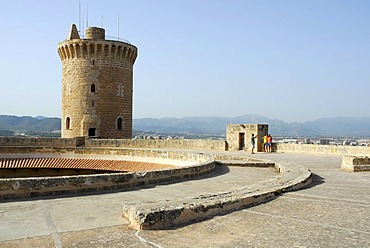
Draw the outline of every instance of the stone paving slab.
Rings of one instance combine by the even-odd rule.
[[[138,188],[121,192],[104,194],[62,198],[7,202],[0,203],[0,242],[2,241],[49,235],[56,233],[73,232],[85,230],[90,230],[98,228],[116,226],[129,225],[128,219],[122,218],[122,204],[130,202],[130,203],[168,201],[180,198],[184,198],[216,191],[223,191],[236,188],[247,182],[252,184],[263,180],[267,180],[276,176],[276,171],[270,168],[248,168],[234,167],[230,168],[222,166],[216,174],[209,176],[205,176],[197,180],[182,181],[174,183],[155,185]]]
[[[370,173],[349,173],[340,170],[341,157],[331,156],[292,154],[279,154],[257,154],[252,157],[268,159],[278,162],[282,161],[300,164],[309,167],[313,173],[313,183],[305,189],[285,194],[270,202],[224,215],[214,217],[205,221],[186,226],[168,230],[151,230],[137,231],[128,228],[128,221],[122,218],[122,223],[117,223],[117,217],[109,213],[104,215],[110,208],[113,213],[115,208],[118,215],[122,210],[122,203],[132,200],[136,194],[137,200],[147,200],[157,187],[159,196],[161,190],[169,191],[171,185],[162,185],[155,187],[111,194],[32,201],[0,203],[0,247],[53,247],[95,247],[370,247],[370,234],[369,230],[370,214]],[[80,230],[59,232],[53,233],[50,229],[46,235],[41,234],[46,222],[40,221],[36,222],[30,221],[34,216],[41,216],[36,211],[43,211],[36,207],[42,201],[48,206],[62,205],[68,210],[68,216],[61,216],[65,219],[73,219],[84,227]],[[106,208],[102,207],[98,214],[105,216],[106,220],[99,227],[88,229],[88,225],[83,223],[93,217],[96,213],[89,214],[90,209],[99,202],[107,203]],[[199,188],[210,184],[210,179],[206,180],[185,182],[172,185],[180,193],[185,188],[196,189],[195,183],[200,183]],[[73,201],[82,202],[88,201],[92,204],[86,206],[85,214],[74,212],[77,204]],[[240,174],[240,178],[253,179],[255,169],[262,170],[269,178],[268,172],[258,168],[244,168],[250,173]],[[30,229],[40,229],[39,234],[28,234],[28,239],[23,235],[15,236],[23,231],[19,227]],[[218,181],[226,181],[220,179],[233,173],[225,173],[214,178]],[[6,235],[10,237],[4,230],[15,233],[11,238],[5,239]],[[26,212],[27,208],[35,208],[35,212]],[[58,219],[51,214],[51,220],[55,223]],[[239,176],[233,175],[231,181],[237,180]],[[11,215],[11,209],[16,209],[16,214]],[[13,215],[18,221],[11,221]],[[145,190],[150,190],[150,194],[146,195]],[[8,221],[3,228],[4,220]]]

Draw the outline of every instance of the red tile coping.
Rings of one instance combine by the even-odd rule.
[[[84,158],[0,158],[0,169],[76,169],[99,170],[107,171],[128,172],[132,172],[149,171],[162,169],[177,168],[173,165],[163,164],[143,162],[134,161],[118,160],[92,159]]]

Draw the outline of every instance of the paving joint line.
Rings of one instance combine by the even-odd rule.
[[[324,224],[312,221],[302,220],[294,218],[287,217],[281,216],[265,213],[244,209],[243,212],[247,212],[253,214],[254,214],[271,217],[273,218],[277,218],[289,220],[303,223],[308,224],[320,226],[337,229],[344,231],[356,232],[364,234],[370,235],[370,232],[358,230],[357,229],[347,228],[342,227],[328,224]]]
[[[52,236],[55,248],[62,248],[63,246],[63,245],[58,232],[50,214],[50,212],[49,212],[45,202],[40,200],[39,205],[42,209],[43,215],[47,223],[47,224],[51,231],[51,236]]]
[[[363,205],[366,207],[370,207],[370,203],[369,202],[359,201],[348,199],[335,198],[331,197],[317,196],[304,194],[296,193],[287,193],[281,197],[285,198],[283,197],[289,198],[289,197],[297,199],[301,199],[304,200],[303,198],[293,197],[295,196],[299,196],[309,198],[312,200],[319,201],[320,199],[324,199],[329,201],[327,202],[343,203],[357,205]],[[312,199],[312,198],[316,198],[317,199]],[[306,200],[308,200],[307,198]]]
[[[138,234],[140,234],[140,230],[136,231],[138,232],[135,232],[135,236],[138,238],[140,242],[148,244],[153,246],[157,248],[164,248],[161,246],[156,244],[145,239]]]

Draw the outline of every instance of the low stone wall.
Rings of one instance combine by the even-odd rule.
[[[187,149],[210,150],[219,150],[224,151],[226,146],[226,140],[213,140],[191,139],[180,139],[158,140],[141,140],[119,139],[86,139],[85,147],[115,147],[138,148],[160,148],[183,149]]]
[[[216,167],[214,160],[211,156],[193,153],[183,152],[166,151],[139,149],[121,149],[117,148],[113,149],[105,148],[55,148],[46,150],[49,154],[58,154],[58,152],[76,154],[80,154],[120,156],[133,156],[138,162],[140,159],[151,158],[161,160],[172,161],[176,160],[185,161],[192,161],[194,165],[188,166],[178,166],[178,168],[144,172],[140,173],[116,173],[92,175],[61,176],[55,177],[31,178],[22,178],[0,179],[0,200],[35,197],[50,196],[56,196],[70,194],[78,194],[90,192],[97,192],[122,189],[145,185],[171,181],[199,176],[212,172]],[[38,147],[8,147],[6,151],[16,150],[19,155],[22,151],[28,153],[28,152],[43,151]],[[4,151],[6,147],[0,147],[0,152]]]
[[[312,182],[312,175],[309,169],[299,165],[285,164],[277,164],[267,161],[260,161],[260,163],[269,166],[273,165],[281,173],[275,178],[252,185],[246,185],[238,189],[226,192],[211,193],[207,195],[194,196],[193,198],[188,198],[185,204],[182,198],[172,201],[154,202],[144,202],[128,204],[123,204],[123,216],[127,218],[130,222],[131,227],[137,230],[148,229],[166,229],[181,225],[187,224],[214,217],[214,216],[231,212],[239,209],[258,204],[274,199],[279,195],[285,192],[296,190],[308,185]],[[246,162],[243,166],[255,166],[254,163]]]
[[[342,160],[341,169],[345,171],[356,172],[370,171],[370,158],[366,156],[367,157],[353,156],[343,156]]]
[[[88,147],[113,147],[136,148],[156,148],[160,149],[163,148],[186,149],[211,150],[219,150],[224,151],[226,148],[226,140],[190,139],[180,139],[158,140],[144,140],[122,139],[98,139],[81,137],[73,138],[50,138],[28,137],[0,137],[0,146],[29,146],[52,147],[57,147],[61,148],[66,147],[79,147],[83,146]]]
[[[52,138],[30,137],[1,137],[0,135],[0,147],[3,146],[31,146],[52,147],[76,147],[83,146],[85,142],[85,138],[84,137],[72,138],[68,139],[56,138]]]
[[[75,148],[71,147],[67,147],[63,148],[59,147],[49,147],[27,146],[0,146],[0,157],[24,157],[24,154],[33,154],[33,157],[65,157],[86,156],[84,157],[114,156],[121,157],[128,160],[133,159],[137,161],[147,162],[148,161],[156,163],[163,159],[168,160],[191,161],[195,163],[199,163],[204,162],[209,159],[209,157],[198,153],[176,151],[172,151],[151,149],[120,148],[98,147],[92,147],[88,148],[80,147]]]
[[[97,139],[80,137],[68,139],[56,138],[43,138],[21,137],[0,137],[0,148],[4,146],[8,147],[13,146],[22,147],[42,147],[44,150],[51,147],[56,148],[83,147],[94,148],[98,147],[103,148],[111,147],[130,148],[141,148],[164,149],[177,149],[217,151],[223,151],[227,150],[227,142],[223,140],[181,139],[159,140],[142,140],[120,139]],[[370,155],[370,147],[356,146],[315,145],[305,144],[295,144],[273,143],[273,150],[280,152],[288,152],[311,153],[322,154],[345,155],[356,155],[363,156]]]
[[[354,155],[363,156],[370,155],[370,147],[360,146],[341,146],[329,145],[307,144],[290,144],[278,143],[277,146],[277,151],[280,152],[291,152],[306,153],[334,155]]]

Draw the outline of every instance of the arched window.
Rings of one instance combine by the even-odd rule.
[[[91,84],[91,92],[94,93],[95,91],[95,84]]]
[[[70,117],[67,117],[66,120],[66,129],[70,129]]]
[[[118,118],[117,121],[117,128],[118,130],[122,130],[122,118]]]

